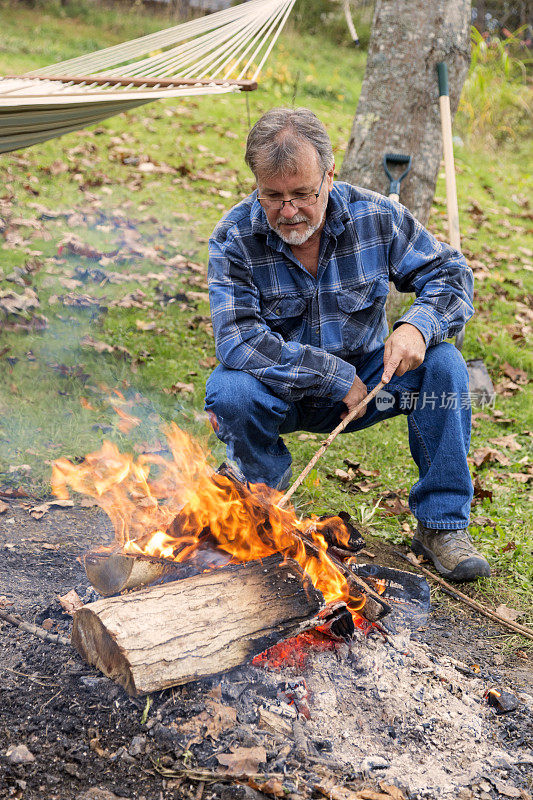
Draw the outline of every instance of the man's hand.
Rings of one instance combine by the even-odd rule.
[[[352,385],[347,394],[343,399],[343,401],[347,407],[348,411],[341,413],[341,419],[344,419],[356,405],[362,401],[368,393],[365,384],[356,376]],[[354,419],[357,419],[363,416],[366,412],[366,405]]]
[[[426,347],[424,338],[419,330],[414,326],[408,323],[404,323],[395,330],[388,338],[385,343],[384,356],[384,370],[381,380],[388,384],[394,374],[401,376],[421,365],[425,357]]]

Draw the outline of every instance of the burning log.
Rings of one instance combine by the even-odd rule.
[[[320,612],[324,607],[324,597],[296,562],[276,554],[262,560],[224,567],[187,578],[89,604],[75,613],[71,643],[88,662],[119,683],[132,695],[143,694],[223,672],[248,661],[276,643],[322,624]]]
[[[152,584],[185,578],[202,571],[167,559],[139,554],[133,555],[116,552],[115,553],[90,551],[83,557],[83,561],[87,576],[93,587],[104,597],[112,596],[123,591],[137,589]]]

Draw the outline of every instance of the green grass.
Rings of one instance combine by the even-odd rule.
[[[290,29],[281,36],[259,91],[250,94],[152,104],[88,130],[2,157],[1,216],[35,221],[42,213],[32,203],[67,215],[40,221],[40,229],[14,226],[23,241],[5,240],[0,251],[0,291],[25,289],[9,276],[32,284],[49,325],[40,333],[3,328],[0,341],[0,483],[41,495],[48,494],[52,461],[61,455],[77,460],[98,447],[105,437],[134,452],[163,449],[161,424],[173,420],[211,448],[213,464],[224,456],[202,413],[204,388],[214,350],[205,298],[207,238],[223,212],[251,190],[253,184],[242,158],[248,125],[273,104],[309,106],[327,123],[340,167],[363,77],[365,57],[363,52]],[[467,328],[464,356],[483,358],[496,384],[504,378],[505,364],[531,373],[531,352],[525,339],[532,268],[531,212],[526,199],[532,185],[524,139],[503,136],[497,152],[489,154],[478,136],[469,136],[470,114],[463,106],[457,124],[466,144],[455,148],[463,246],[478,275],[475,298],[478,312]],[[499,448],[510,460],[509,466],[492,464],[473,471],[493,498],[474,505],[472,534],[494,566],[494,578],[477,586],[494,603],[505,601],[526,610],[531,595],[533,519],[526,484],[513,479],[513,473],[526,473],[530,446],[531,396],[523,386],[510,396],[498,395],[495,408],[476,418],[471,450],[484,446],[488,439],[515,432],[520,449]],[[417,474],[409,453],[405,420],[395,419],[354,436],[341,437],[322,458],[294,499],[301,514],[346,510],[364,527],[367,536],[404,544],[410,539],[411,516],[388,517],[375,505],[386,491],[396,491],[404,502]],[[162,21],[136,12],[128,15],[102,9],[93,17],[82,3],[79,17],[17,7],[16,15],[5,2],[0,5],[1,40],[0,68],[8,72],[26,70],[155,30]],[[57,258],[59,243],[71,232],[103,251],[112,252],[131,229],[136,230],[144,247],[154,248],[161,260],[139,256],[102,266],[125,277],[123,283],[80,282],[78,269],[98,268],[98,262],[67,253]],[[378,473],[369,480],[379,484],[366,493],[338,480],[334,474],[346,458]],[[319,437],[287,436],[296,475],[319,446]],[[151,279],[141,284],[128,276],[160,272],[175,254],[182,254],[202,268],[170,271],[163,284]],[[429,227],[445,239],[445,188],[441,174]],[[121,431],[110,398],[117,402],[116,389],[125,396],[120,405],[143,422],[129,433]],[[99,354],[81,342],[89,332],[95,339],[128,349],[130,356]],[[102,308],[80,309],[53,300],[73,292],[99,299]],[[122,160],[134,157],[173,167],[172,174],[145,173]],[[145,294],[140,307],[122,308],[109,304],[140,288]],[[177,393],[171,389],[179,382],[192,385],[192,392]],[[185,302],[178,298],[188,291],[201,293]],[[23,269],[32,261],[37,270],[30,274]]]

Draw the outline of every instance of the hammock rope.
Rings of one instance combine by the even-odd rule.
[[[257,88],[256,81],[282,30],[296,0],[251,0],[237,6],[120,44],[16,76],[0,76],[0,153],[19,149],[93,124],[113,115],[157,99],[187,96],[215,95]]]

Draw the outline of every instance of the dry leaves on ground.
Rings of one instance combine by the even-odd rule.
[[[473,484],[474,490],[474,498],[481,500],[488,499],[492,502],[493,496],[493,492],[484,488],[481,483],[478,477],[476,476]]]
[[[232,707],[223,705],[222,703],[212,698],[208,698],[206,702],[206,709],[180,726],[180,732],[191,737],[188,742],[188,748],[193,744],[200,743],[207,737],[214,739],[218,739],[219,735],[224,731],[233,728],[236,723],[236,710]]]
[[[485,446],[478,449],[473,452],[471,457],[469,460],[479,467],[492,463],[498,463],[504,466],[509,466],[510,462],[509,458],[499,451],[489,446]]]
[[[184,383],[178,381],[170,387],[171,388],[162,390],[167,394],[190,394],[194,392],[194,384],[190,383]]]
[[[504,604],[500,604],[495,610],[496,614],[505,620],[511,622],[515,621],[520,615],[520,612],[513,608],[509,607]]]
[[[339,785],[332,779],[327,779],[315,785],[315,791],[320,793],[331,800],[405,800],[405,796],[397,786],[387,784],[383,781],[379,784],[381,791],[377,791],[372,789],[362,789],[355,791]]]
[[[61,606],[66,613],[73,616],[76,611],[83,607],[84,604],[76,591],[73,589],[62,596],[58,596],[57,598]]]
[[[75,503],[71,500],[62,500],[58,499],[56,500],[48,501],[44,503],[34,506],[29,510],[30,515],[35,519],[40,519],[49,511],[51,507],[73,507]]]
[[[521,369],[513,367],[506,361],[501,368],[503,373],[513,381],[518,384],[523,385],[528,384],[528,376],[527,372]]]
[[[522,445],[516,441],[516,434],[508,434],[508,435],[496,437],[488,439],[489,442],[499,447],[503,447],[509,449],[512,453],[522,449]]]
[[[224,774],[231,775],[254,775],[258,773],[260,764],[266,764],[266,751],[264,747],[260,746],[248,747],[235,748],[232,753],[218,754],[217,759],[221,767],[225,767]]]
[[[61,257],[64,250],[74,255],[83,256],[93,260],[98,260],[103,257],[111,258],[118,253],[117,249],[106,253],[87,243],[85,243],[77,236],[73,234],[68,234],[60,243],[58,247],[58,256]]]
[[[7,314],[12,314],[17,315],[26,313],[27,311],[40,305],[38,297],[34,290],[28,287],[20,294],[10,290],[0,290],[0,310]]]
[[[258,783],[251,778],[248,783],[250,787],[269,796],[284,798],[286,794],[282,782],[277,778],[272,778],[262,783]]]
[[[385,516],[394,516],[406,513],[410,513],[410,510],[408,506],[404,504],[398,494],[394,492],[389,492],[382,496],[380,500],[379,506]]]
[[[89,347],[95,350],[99,353],[117,354],[132,359],[134,358],[133,354],[126,348],[118,345],[110,345],[106,342],[95,340],[89,334],[82,338],[80,343],[82,346]]]

